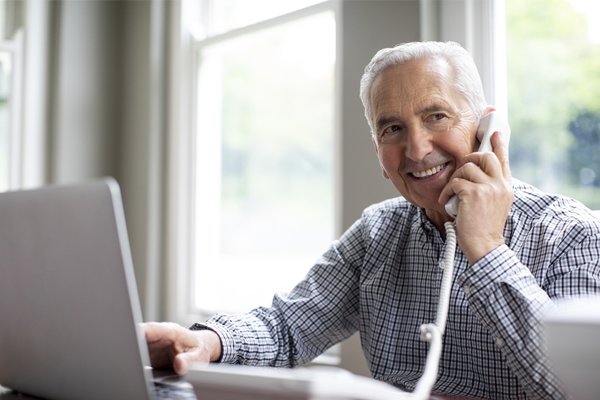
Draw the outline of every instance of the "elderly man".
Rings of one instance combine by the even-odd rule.
[[[435,320],[442,271],[439,267],[446,250],[444,223],[452,220],[443,207],[454,193],[461,199],[456,224],[458,246],[455,259],[455,273],[440,365],[434,392],[490,399],[563,398],[543,350],[539,320],[558,297],[600,292],[600,224],[583,205],[564,197],[545,194],[510,177],[507,144],[499,131],[492,136],[493,153],[479,153],[476,132],[481,117],[494,110],[486,105],[477,69],[467,52],[455,43],[408,43],[378,52],[366,69],[361,82],[361,96],[384,177],[390,180],[402,196],[367,208],[359,219],[317,262],[307,275],[290,293],[276,295],[271,306],[240,315],[219,315],[188,330],[173,324],[146,324],[145,331],[154,366],[172,366],[183,374],[192,361],[206,361],[289,367],[301,365],[359,330],[363,349],[373,377],[411,391],[423,372],[428,345],[419,340],[419,325]]]

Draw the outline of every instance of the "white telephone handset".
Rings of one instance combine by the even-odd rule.
[[[493,150],[490,140],[493,133],[497,131],[503,132],[502,133],[503,140],[508,144],[509,140],[510,140],[511,130],[506,120],[496,111],[492,111],[481,119],[477,132],[477,138],[481,143],[479,150],[479,152],[492,152]],[[450,199],[445,206],[446,211],[451,217],[456,218],[458,213],[460,200],[458,195],[454,194]]]

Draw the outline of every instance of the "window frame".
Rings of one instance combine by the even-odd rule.
[[[15,190],[21,188],[22,162],[22,146],[21,111],[23,87],[22,81],[23,49],[23,38],[24,34],[22,29],[18,30],[12,39],[0,41],[0,51],[10,53],[11,57],[11,69],[9,99],[8,105],[9,121],[8,141],[9,143],[8,165],[7,190]]]
[[[171,3],[171,36],[170,40],[171,60],[170,72],[169,143],[169,161],[167,185],[168,189],[166,219],[167,233],[165,251],[166,276],[165,315],[168,320],[175,321],[185,326],[206,319],[213,315],[204,313],[194,305],[194,295],[196,276],[194,247],[195,243],[194,227],[196,218],[194,206],[196,189],[195,176],[196,123],[195,119],[198,60],[197,56],[202,48],[324,12],[333,11],[336,22],[336,60],[340,50],[340,0],[329,0],[220,34],[200,39],[193,37],[191,26],[186,26],[186,15],[189,11],[189,5],[183,0]],[[334,151],[333,158],[335,187],[334,192],[335,211],[334,216],[335,236],[339,235],[339,184],[339,161],[339,81],[340,67],[336,61],[335,69],[334,98]]]
[[[17,29],[11,38],[0,42],[2,49],[12,52],[13,56],[10,109],[10,153],[8,190],[15,190],[39,187],[47,183],[49,179],[48,171],[49,151],[48,147],[51,141],[50,106],[48,96],[50,89],[50,79],[52,67],[50,49],[51,44],[47,37],[52,34],[51,27],[51,15],[53,6],[50,2],[39,0],[26,0],[25,4],[12,12],[23,12],[22,19],[23,25]]]
[[[422,40],[454,41],[462,45],[472,56],[479,72],[482,81],[485,97],[489,104],[495,106],[499,112],[506,116],[508,107],[507,102],[506,24],[505,0],[420,0],[422,13],[421,18],[422,28],[421,32]]]

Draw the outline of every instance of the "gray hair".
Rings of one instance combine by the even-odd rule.
[[[430,58],[441,58],[447,61],[452,68],[455,75],[454,87],[457,92],[463,95],[469,104],[478,121],[482,116],[487,105],[484,95],[481,80],[474,62],[470,54],[456,42],[413,42],[398,45],[392,48],[386,48],[378,51],[371,61],[366,67],[360,83],[360,96],[365,109],[365,114],[373,136],[376,133],[372,114],[371,95],[371,87],[376,77],[387,68],[404,64],[414,60]]]

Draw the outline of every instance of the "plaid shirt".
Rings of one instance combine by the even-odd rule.
[[[435,321],[446,242],[421,210],[400,197],[369,207],[362,216],[317,262],[304,279],[290,293],[276,294],[270,308],[261,307],[247,314],[215,316],[204,324],[195,324],[192,329],[214,329],[219,335],[223,343],[222,362],[255,365],[292,367],[302,365],[359,330],[363,349],[373,377],[411,391],[423,372],[429,345],[419,340],[419,328],[421,324]],[[456,251],[454,280],[439,372],[433,392],[490,399],[538,399],[563,398],[545,355],[540,319],[552,304],[552,299],[574,295],[600,293],[600,222],[581,204],[565,197],[545,194],[530,186],[514,180],[515,201],[508,216],[504,234],[507,245],[500,246],[471,266],[460,249]]]

